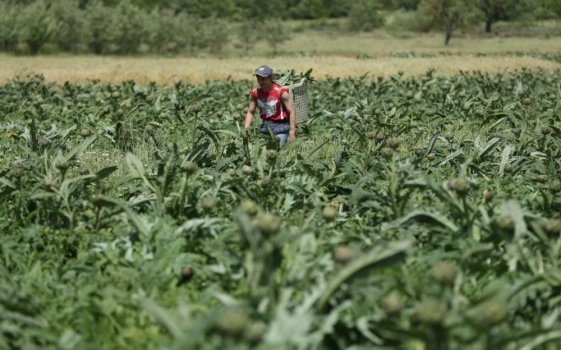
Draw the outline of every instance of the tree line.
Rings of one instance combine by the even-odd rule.
[[[64,52],[92,52],[97,54],[112,53],[132,54],[138,52],[143,44],[152,52],[164,53],[206,49],[215,52],[222,50],[225,45],[234,41],[244,49],[249,50],[258,40],[266,40],[274,49],[289,37],[287,26],[282,24],[284,20],[342,18],[346,20],[348,31],[368,31],[383,26],[385,22],[385,12],[398,10],[415,12],[415,23],[411,28],[421,31],[441,30],[446,34],[445,44],[449,41],[454,31],[461,28],[480,25],[487,32],[491,32],[496,21],[529,21],[561,18],[561,1],[557,0],[266,0],[73,0],[5,0],[0,3],[0,50],[6,52],[21,52],[37,54],[47,45]]]

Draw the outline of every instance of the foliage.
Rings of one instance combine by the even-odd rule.
[[[554,14],[557,18],[561,18],[561,3],[557,1],[553,0],[543,0],[543,7],[547,10]]]
[[[75,0],[60,0],[52,4],[51,10],[57,25],[54,36],[53,41],[61,51],[68,52],[75,52],[79,50],[82,39],[81,36],[84,31],[84,20],[78,6],[78,2]]]
[[[37,1],[30,5],[22,8],[18,18],[18,25],[21,30],[19,36],[19,40],[27,45],[30,53],[34,55],[38,54],[42,47],[49,42],[55,31],[56,22],[50,11],[47,11],[47,3],[44,1]]]
[[[266,41],[276,54],[281,44],[289,38],[292,31],[312,28],[323,31],[330,28],[339,31],[369,31],[384,27],[386,18],[393,18],[388,30],[397,32],[443,30],[447,33],[446,43],[456,29],[466,29],[485,23],[485,31],[490,32],[493,24],[498,20],[512,21],[527,26],[537,21],[557,18],[558,6],[548,0],[480,0],[476,1],[456,0],[424,0],[419,6],[419,1],[358,0],[354,1],[329,0],[273,1],[242,0],[220,1],[162,1],[158,7],[155,1],[129,0],[38,0],[29,2],[13,1],[0,2],[0,52],[33,54],[63,52],[105,54],[170,53],[199,54],[202,49],[214,53],[221,53],[231,47],[249,50],[259,41]],[[316,19],[294,25],[293,19]],[[558,34],[554,28],[548,28],[545,35]],[[409,11],[419,8],[412,13],[398,13],[395,11]]]
[[[143,42],[144,38],[149,35],[145,25],[148,21],[148,17],[146,13],[134,5],[129,1],[122,1],[116,9],[120,20],[116,22],[115,28],[116,30],[114,40],[119,53],[130,54],[138,52],[140,46]]]
[[[86,29],[84,33],[86,46],[95,54],[102,54],[107,52],[110,50],[110,46],[114,40],[116,31],[116,27],[118,20],[114,15],[114,10],[104,6],[102,2],[98,0],[95,0],[90,2],[86,11],[85,14]]]
[[[176,14],[172,10],[162,9],[154,9],[149,16],[152,20],[148,22],[149,26],[147,36],[146,44],[155,51],[164,53],[169,52],[177,52],[190,46],[194,35],[190,25],[194,20],[191,16],[183,13]]]
[[[218,52],[229,42],[230,30],[228,24],[224,20],[214,17],[206,19],[194,18],[192,20],[195,29],[192,34],[191,43],[190,42],[192,51],[203,49],[208,49],[212,52]]]
[[[236,7],[238,11],[237,15],[240,17],[236,18],[241,21],[254,20],[266,21],[272,19],[291,18],[287,16],[288,10],[286,7],[286,1],[282,0],[271,0],[267,1],[253,0],[235,0]]]
[[[348,16],[348,26],[351,31],[371,31],[384,25],[384,18],[380,12],[382,8],[380,1],[365,0],[361,0],[353,3]]]
[[[457,29],[465,28],[469,25],[474,23],[477,19],[473,2],[468,0],[422,0],[420,4],[418,13],[420,28],[425,30],[440,29],[446,32],[445,44],[448,44],[453,32]]]
[[[184,12],[200,18],[211,18],[209,17],[228,18],[234,16],[237,11],[235,0],[178,0],[176,10]]]
[[[275,19],[267,20],[262,23],[260,33],[261,35],[273,50],[273,53],[277,53],[278,47],[291,38],[291,30],[283,21]]]
[[[285,85],[307,75],[310,119],[297,127],[297,139],[281,148],[267,135],[240,133],[246,96],[254,81],[216,81],[201,85],[141,86],[132,81],[112,83],[55,84],[36,76],[14,79],[0,87],[0,157],[0,233],[0,347],[28,349],[123,348],[231,349],[316,348],[536,349],[559,343],[561,224],[560,140],[561,72],[519,70],[501,73],[463,72],[455,76],[439,76],[430,71],[419,77],[396,76],[314,80],[310,71],[301,74],[288,69],[277,69]]]
[[[19,38],[18,33],[19,28],[18,25],[17,15],[16,15],[19,11],[19,7],[3,2],[0,5],[0,49],[4,51],[13,51],[16,47],[18,43]]]
[[[260,35],[260,31],[258,25],[253,21],[243,21],[237,25],[237,36],[239,39],[239,46],[243,48],[244,50],[248,50],[252,49],[259,39]]]

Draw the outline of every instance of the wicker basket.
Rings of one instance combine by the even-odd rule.
[[[296,116],[296,124],[308,121],[308,100],[307,91],[306,78],[303,78],[299,83],[290,85],[291,86],[285,86],[289,91],[291,95],[294,105]]]

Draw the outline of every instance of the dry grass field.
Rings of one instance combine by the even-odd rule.
[[[67,82],[84,82],[95,80],[106,82],[118,82],[133,80],[141,84],[152,82],[159,84],[171,84],[178,81],[190,83],[228,79],[251,79],[253,70],[258,65],[266,63],[277,69],[293,69],[297,71],[306,71],[312,67],[315,79],[323,79],[329,76],[345,78],[366,75],[377,76],[382,75],[387,76],[402,71],[407,75],[419,75],[432,68],[438,73],[453,74],[463,71],[477,71],[496,72],[521,68],[554,70],[561,68],[561,64],[532,57],[516,57],[506,54],[514,51],[555,52],[561,50],[561,38],[454,38],[448,48],[443,45],[441,35],[424,35],[413,38],[396,39],[379,34],[348,36],[335,36],[316,32],[295,34],[292,39],[281,46],[282,54],[272,55],[270,49],[264,43],[260,43],[243,57],[231,51],[222,58],[206,54],[171,57],[167,58],[148,56],[134,57],[85,55],[81,56],[54,55],[31,57],[0,55],[0,81],[4,82],[18,76],[22,77],[33,74],[42,74],[47,81]],[[432,58],[404,58],[390,57],[396,53],[447,53],[451,55]],[[476,53],[494,54],[487,57],[477,57]],[[365,59],[356,59],[359,55],[370,57]]]

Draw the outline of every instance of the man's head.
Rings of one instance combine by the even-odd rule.
[[[256,76],[257,80],[257,81],[262,88],[268,89],[272,86],[273,82],[273,71],[270,67],[266,65],[263,65],[258,67],[255,71],[254,76]]]

